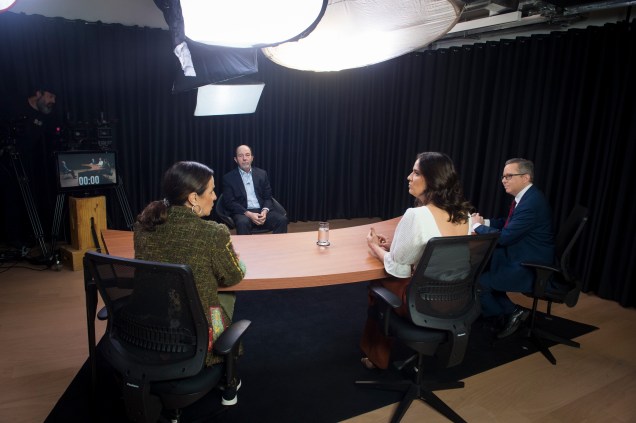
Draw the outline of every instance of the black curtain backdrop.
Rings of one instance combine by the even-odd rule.
[[[577,249],[577,261],[584,277],[584,289],[627,306],[636,306],[634,262],[636,258],[633,188],[636,132],[636,107],[634,84],[636,50],[634,21],[445,49],[413,53],[370,67],[333,73],[302,72],[278,66],[260,55],[258,78],[266,84],[255,114],[194,118],[196,91],[173,95],[171,89],[178,63],[172,52],[170,33],[163,30],[81,22],[5,13],[0,15],[0,98],[3,103],[26,97],[32,84],[43,81],[57,88],[56,114],[61,121],[93,121],[100,118],[115,121],[115,143],[126,193],[134,216],[150,201],[160,198],[160,180],[165,169],[176,160],[197,160],[213,167],[220,192],[223,174],[232,169],[234,147],[243,143],[252,146],[256,165],[269,171],[275,197],[285,206],[292,221],[401,215],[411,203],[405,182],[417,152],[439,150],[452,156],[461,174],[467,196],[484,216],[504,215],[510,202],[501,186],[500,175],[505,159],[522,156],[535,161],[537,186],[545,192],[553,207],[555,224],[561,223],[577,202],[590,208],[591,218]],[[124,228],[123,218],[112,215],[112,226]]]

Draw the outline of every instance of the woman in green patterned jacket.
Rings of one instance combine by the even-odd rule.
[[[150,202],[138,216],[134,229],[134,239],[135,257],[138,259],[189,265],[192,270],[201,302],[211,328],[211,343],[230,324],[234,309],[235,294],[230,292],[218,293],[218,287],[237,285],[245,276],[245,267],[234,250],[227,227],[212,221],[201,219],[201,217],[210,215],[215,199],[213,170],[200,163],[189,161],[176,162],[165,174],[163,182],[164,200]],[[215,356],[209,351],[205,361],[208,366],[221,362],[223,358]]]

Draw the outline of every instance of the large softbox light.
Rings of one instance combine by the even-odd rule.
[[[4,12],[11,8],[15,3],[15,0],[0,0],[0,13]]]
[[[457,22],[463,5],[460,1],[450,0],[330,0],[324,15],[314,30],[305,38],[261,49],[267,58],[283,66],[300,70],[321,71],[334,71],[365,66],[391,59],[421,48],[447,33]]]
[[[199,0],[180,0],[181,9],[184,22],[185,36],[192,40],[211,45],[242,48],[269,46],[305,36],[319,21],[327,6],[327,0],[227,0],[223,1]]]

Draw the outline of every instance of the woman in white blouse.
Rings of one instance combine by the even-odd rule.
[[[414,269],[422,255],[426,244],[431,237],[466,235],[471,233],[470,213],[472,205],[464,199],[461,184],[453,163],[447,155],[437,152],[425,152],[418,155],[412,171],[407,178],[409,192],[415,199],[415,207],[407,209],[396,229],[392,241],[383,235],[377,234],[372,227],[366,238],[371,254],[383,262],[386,272],[394,277],[381,281],[382,285],[393,292],[405,301],[405,292]],[[367,356],[361,359],[364,367],[387,369],[391,348],[391,340],[385,337],[377,319],[367,318],[361,342],[362,351]],[[406,308],[397,311],[406,315]],[[369,301],[374,301],[372,296]]]

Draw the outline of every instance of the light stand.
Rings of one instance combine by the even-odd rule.
[[[115,188],[116,194],[118,198],[121,209],[125,219],[127,228],[132,231],[134,223],[134,218],[125,192],[123,187],[123,183],[120,179],[120,181]]]

